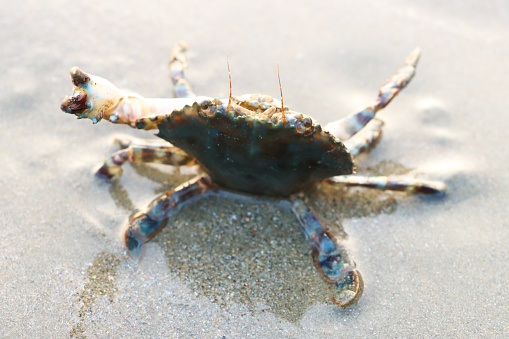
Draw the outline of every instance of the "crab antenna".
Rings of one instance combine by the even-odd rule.
[[[227,64],[229,76],[229,85],[230,87],[229,100],[227,108],[227,112],[229,112],[231,108],[232,89],[231,74],[229,65],[228,54],[227,56]]]
[[[285,116],[283,100],[283,95],[281,83],[280,76],[279,67],[279,63],[278,65],[278,78],[280,90],[281,96],[281,104],[282,120],[285,125],[288,124],[288,121]]]

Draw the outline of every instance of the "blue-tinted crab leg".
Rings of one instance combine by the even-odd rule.
[[[134,216],[128,224],[124,236],[125,243],[128,254],[137,259],[141,258],[145,249],[145,244],[166,226],[167,218],[177,211],[186,204],[196,199],[201,196],[210,189],[212,182],[208,176],[201,176],[193,179],[152,201],[145,212],[141,212]]]
[[[192,89],[185,77],[185,70],[187,67],[187,58],[185,54],[188,45],[184,43],[177,43],[174,47],[170,55],[169,65],[171,76],[172,81],[175,87],[175,93],[178,98],[192,98],[197,96],[192,92]]]
[[[357,113],[340,120],[329,123],[324,128],[324,130],[328,131],[333,135],[341,140],[346,140],[361,130],[367,123],[373,119],[376,113],[388,105],[391,100],[408,84],[413,77],[415,73],[416,66],[420,56],[420,49],[416,48],[406,59],[406,65],[400,69],[384,83],[380,89],[378,96],[374,104]]]
[[[345,175],[343,176],[337,176],[326,179],[328,182],[339,185],[348,186],[358,186],[371,188],[375,188],[381,190],[403,191],[412,193],[433,194],[442,195],[446,193],[446,186],[443,182],[422,180],[410,178],[392,177],[379,176],[377,177],[350,175]]]
[[[115,140],[122,149],[114,153],[106,159],[102,165],[95,172],[98,177],[109,179],[120,176],[122,171],[121,167],[125,162],[146,163],[156,163],[177,166],[182,166],[191,165],[195,163],[194,159],[178,148],[170,145],[164,145],[160,143],[153,143],[145,140],[120,138]]]
[[[352,137],[344,141],[343,142],[349,151],[352,156],[356,156],[367,151],[377,143],[380,138],[382,134],[382,130],[383,122],[377,119],[374,119],[356,134]]]
[[[295,196],[290,199],[291,206],[303,229],[305,236],[309,240],[313,247],[313,258],[315,265],[324,278],[326,282],[333,284],[337,287],[336,295],[332,299],[335,304],[346,307],[356,302],[361,295],[363,290],[363,282],[360,273],[355,269],[356,265],[349,257],[344,247],[339,242],[336,237],[332,235],[328,227],[320,220],[316,216],[308,206],[299,198]]]

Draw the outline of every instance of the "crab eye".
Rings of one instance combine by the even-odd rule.
[[[209,100],[205,100],[200,103],[200,109],[203,114],[207,117],[212,117],[214,114],[217,108],[216,104],[213,103]]]
[[[305,117],[295,123],[296,132],[299,134],[303,135],[307,135],[311,134],[314,130],[312,119],[308,117]]]

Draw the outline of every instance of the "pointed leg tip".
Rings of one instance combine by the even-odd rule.
[[[435,185],[436,193],[439,196],[445,196],[447,192],[447,185],[445,183],[441,182],[440,182]]]
[[[121,167],[115,168],[110,167],[103,164],[102,164],[97,167],[97,168],[93,170],[94,176],[102,180],[111,181],[121,176],[122,171]]]
[[[346,308],[357,303],[361,296],[362,296],[364,285],[362,277],[358,270],[352,270],[345,279],[339,281],[335,284],[338,289],[338,294],[332,297],[332,301],[337,305],[343,307],[341,308]]]
[[[146,240],[141,236],[133,229],[129,229],[125,231],[124,241],[127,253],[130,257],[136,260],[141,260],[145,252],[146,246]]]
[[[406,64],[415,67],[417,64],[420,58],[421,54],[421,49],[422,48],[418,47],[414,49],[407,58],[406,60]]]
[[[435,191],[431,193],[437,197],[443,197],[445,196],[447,192],[447,188],[446,187],[443,187],[439,188],[435,188]]]
[[[189,43],[182,41],[179,42],[175,45],[177,46],[183,50],[184,51],[189,47]]]
[[[447,191],[447,187],[445,183],[441,182],[425,182],[419,186],[416,190],[417,194],[418,193],[429,195],[433,195],[438,197],[442,197],[446,195]]]
[[[125,229],[124,238],[124,242],[128,255],[135,259],[140,260],[144,255],[146,248],[146,243],[151,239],[166,226],[167,219],[159,220],[154,220],[145,213],[137,213],[128,223]]]
[[[124,135],[115,135],[112,139],[112,143],[117,147],[120,149],[124,149],[128,148],[132,143],[133,145],[134,138]]]
[[[172,61],[178,60],[186,62],[185,52],[186,52],[189,46],[189,44],[185,42],[179,42],[174,45],[174,46],[170,54],[170,65]]]
[[[364,286],[362,277],[359,271],[355,269],[356,264],[353,262],[343,263],[341,271],[336,272],[336,276],[329,276],[326,271],[330,274],[330,270],[324,269],[324,266],[320,260],[320,256],[317,250],[314,248],[312,255],[315,266],[322,276],[325,282],[334,285],[335,289],[335,294],[332,298],[332,301],[337,305],[346,308],[356,303],[362,295]],[[338,271],[336,269],[332,271]]]

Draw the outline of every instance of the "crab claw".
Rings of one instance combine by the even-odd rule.
[[[72,96],[66,96],[62,102],[60,107],[63,112],[80,116],[87,110],[92,107],[92,103],[88,103],[88,95],[85,85],[91,81],[90,75],[75,66],[71,68],[70,73],[73,85],[75,86]]]
[[[95,124],[103,118],[108,117],[111,112],[126,95],[126,94],[108,81],[100,77],[89,74],[81,70],[76,66],[71,68],[70,75],[74,86],[72,95],[65,97],[61,104],[61,110],[67,113],[76,115],[79,119],[86,118],[90,118]]]

